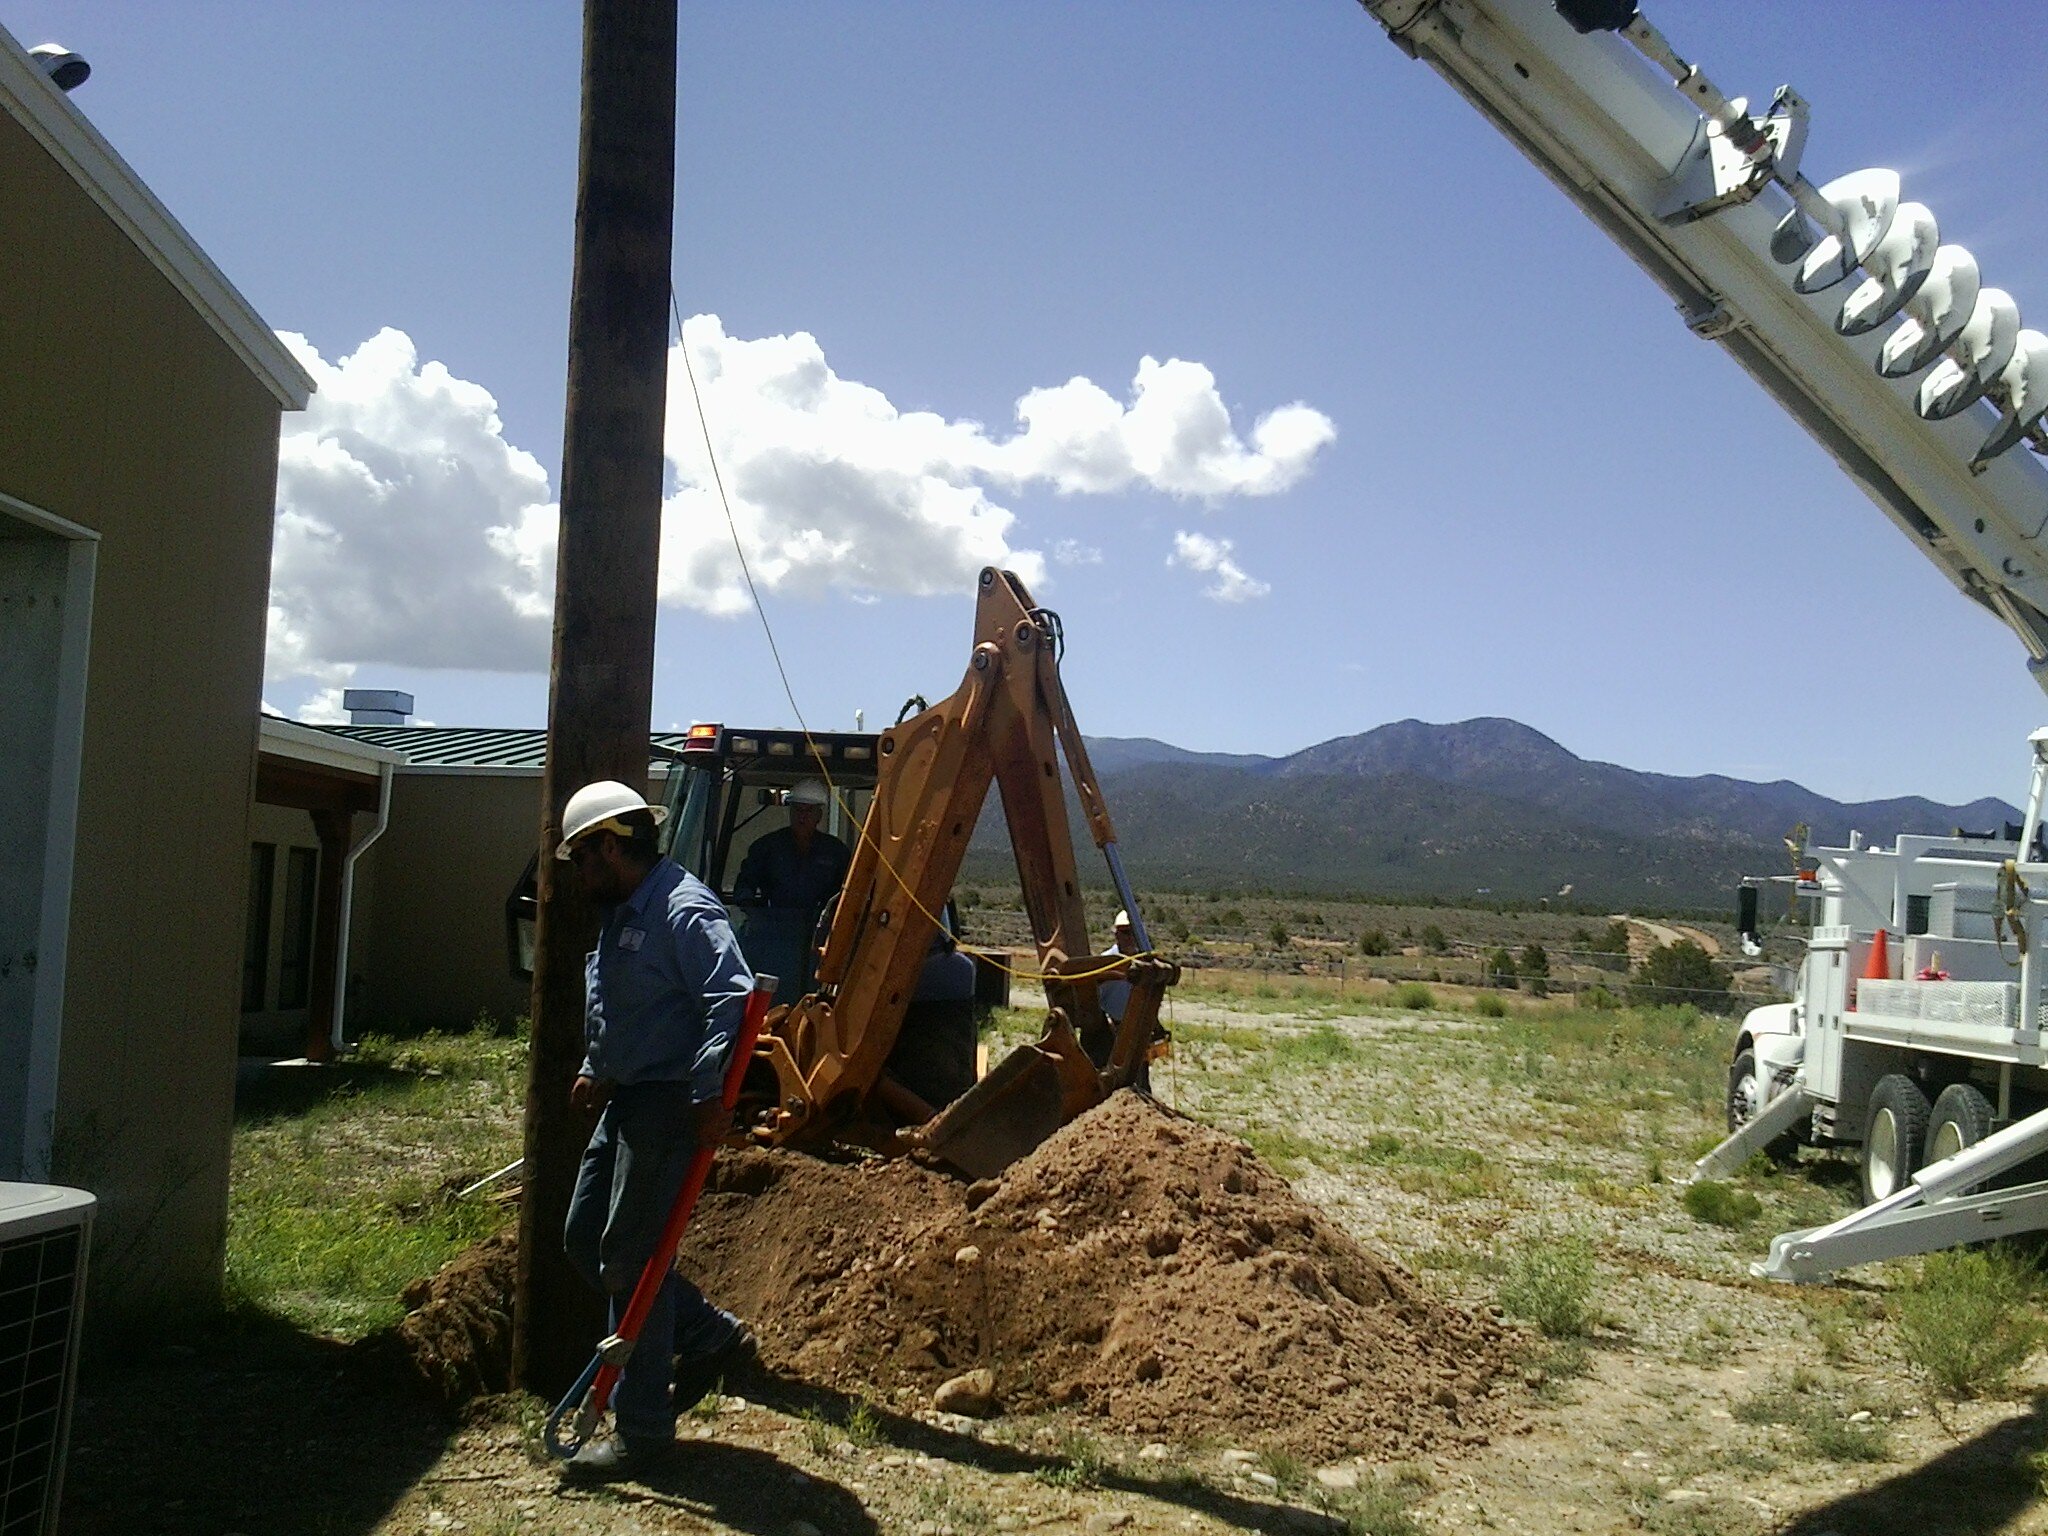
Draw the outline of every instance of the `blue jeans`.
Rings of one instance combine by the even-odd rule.
[[[614,1088],[582,1159],[565,1226],[564,1247],[573,1266],[609,1300],[610,1324],[615,1331],[684,1181],[692,1152],[690,1087],[686,1082],[646,1082]],[[734,1341],[742,1327],[738,1319],[715,1306],[671,1268],[643,1325],[639,1342],[619,1378],[612,1405],[619,1433],[630,1438],[672,1439],[678,1417],[670,1395],[674,1353],[687,1362],[706,1360]]]

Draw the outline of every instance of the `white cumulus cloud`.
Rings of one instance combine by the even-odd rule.
[[[1055,542],[1052,554],[1054,561],[1059,564],[1072,566],[1085,565],[1100,565],[1103,561],[1103,551],[1097,547],[1086,545],[1072,538],[1062,538]]]
[[[306,411],[283,417],[270,603],[269,678],[310,680],[322,691],[306,708],[319,717],[338,714],[338,690],[361,664],[525,671],[546,667],[552,592],[551,543],[545,560],[517,543],[518,529],[552,513],[547,476],[533,456],[506,442],[492,395],[434,362],[420,363],[409,337],[387,328],[331,364],[300,335],[282,337],[319,386]]]
[[[1214,576],[1215,580],[1204,589],[1204,596],[1223,602],[1241,602],[1266,596],[1271,589],[1269,584],[1250,576],[1233,558],[1233,541],[1186,531],[1177,531],[1174,536],[1174,550],[1166,563]]]
[[[768,592],[856,599],[963,592],[981,565],[1001,564],[1037,581],[1046,558],[1021,538],[1017,515],[992,496],[1036,486],[1077,497],[1143,490],[1207,502],[1280,494],[1300,480],[1335,434],[1328,417],[1301,403],[1282,406],[1238,431],[1210,370],[1196,361],[1142,359],[1124,402],[1084,377],[1024,394],[1009,435],[929,411],[900,411],[880,389],[838,375],[811,334],[733,338],[714,314],[689,318],[670,357],[665,445],[672,490],[664,504],[659,584],[663,604],[724,615],[748,604],[684,364],[694,369],[726,495],[757,584]],[[559,510],[539,461],[507,441],[491,394],[419,355],[404,333],[387,328],[332,364],[300,336],[283,337],[320,386],[306,413],[284,418],[267,677],[312,685],[314,714],[336,714],[339,690],[362,664],[538,671],[546,661]],[[1235,602],[1267,591],[1229,560],[1229,542],[1180,533],[1173,561],[1216,576],[1209,594]],[[1052,543],[1055,562],[1086,565],[1102,559],[1099,549],[1068,536]]]

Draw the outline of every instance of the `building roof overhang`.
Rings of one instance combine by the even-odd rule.
[[[303,410],[316,387],[312,377],[127,163],[6,29],[0,26],[0,106],[28,131],[164,276],[286,410]]]

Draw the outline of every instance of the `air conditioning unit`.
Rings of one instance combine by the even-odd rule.
[[[80,1338],[88,1240],[95,1201],[91,1193],[50,1186],[0,1182],[0,1435],[13,1445],[12,1457],[0,1463],[0,1536],[46,1536],[56,1530]]]

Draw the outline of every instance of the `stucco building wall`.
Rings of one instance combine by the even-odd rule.
[[[163,1305],[209,1302],[217,1295],[222,1261],[249,818],[263,654],[280,402],[54,157],[11,115],[0,119],[0,287],[11,321],[0,328],[0,491],[98,533],[52,1175],[91,1189],[102,1201],[92,1267],[102,1295]]]

